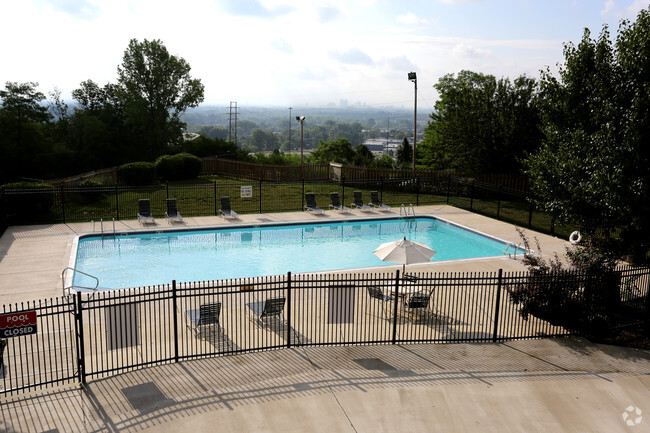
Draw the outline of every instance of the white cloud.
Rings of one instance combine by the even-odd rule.
[[[615,9],[616,5],[614,1],[612,0],[608,0],[605,4],[603,9],[600,14],[602,15],[600,16],[606,16],[608,15]]]
[[[318,21],[321,23],[325,23],[334,20],[342,15],[341,10],[337,6],[331,5],[323,5],[325,6],[318,7],[317,10]]]
[[[427,19],[419,17],[410,11],[409,13],[402,15],[398,16],[397,18],[397,22],[403,24],[407,25],[424,24],[428,24],[429,22]]]
[[[386,58],[382,59],[380,63],[383,65],[385,65],[394,70],[401,71],[411,71],[417,68],[415,66],[406,56],[400,56],[398,57],[394,57]]]
[[[293,52],[293,47],[290,43],[283,39],[276,39],[270,42],[271,46],[277,50],[285,53],[292,54]]]
[[[502,2],[479,3],[475,0],[446,0],[452,7],[437,1],[400,3],[392,0],[325,0],[298,2],[286,0],[187,0],[181,5],[175,0],[16,0],[3,3],[3,16],[29,17],[30,31],[25,33],[23,21],[6,19],[0,27],[0,39],[13,42],[0,45],[0,88],[5,81],[35,81],[40,83],[39,90],[46,93],[57,85],[66,99],[82,80],[92,79],[101,85],[116,81],[116,70],[130,39],[160,39],[172,54],[182,57],[192,66],[192,76],[201,79],[206,89],[205,104],[226,104],[230,101],[254,104],[299,104],[307,101],[313,105],[346,99],[374,104],[398,101],[413,90],[405,75],[412,70],[417,72],[423,98],[440,76],[465,68],[501,76],[516,76],[524,72],[531,73],[562,60],[562,43],[585,27],[598,28],[603,20],[599,12],[607,7],[608,14],[627,13],[631,16],[641,7],[639,2],[618,0],[608,6],[605,0],[584,0],[583,7],[566,8],[567,18],[557,21],[552,8],[527,0]],[[516,16],[516,4],[528,4],[540,17],[526,23],[523,34],[520,27],[496,29],[487,13],[510,17],[519,24],[528,16]],[[596,15],[597,22],[590,21],[585,17]]]
[[[635,19],[638,13],[643,9],[648,7],[648,0],[634,0],[628,7],[622,7],[612,0],[605,1],[605,3],[603,8],[600,13],[603,17],[616,20],[625,19]]]
[[[492,53],[490,50],[478,48],[470,45],[464,44],[457,44],[452,50],[453,55],[461,57],[470,58],[475,58],[488,57],[492,55]]]
[[[259,0],[222,0],[221,3],[224,10],[234,15],[254,17],[265,18],[270,18],[286,14],[294,10],[294,8],[285,5],[281,5],[269,7],[264,4]]]
[[[40,3],[51,7],[55,10],[83,19],[92,19],[96,18],[99,9],[98,6],[86,0],[41,0]]]
[[[370,56],[356,47],[345,51],[330,51],[329,54],[330,57],[344,64],[353,64],[372,65],[374,62]]]

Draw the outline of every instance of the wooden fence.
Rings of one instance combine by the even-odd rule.
[[[203,159],[203,168],[201,174],[210,175],[218,175],[239,178],[276,182],[287,181],[297,181],[303,178],[308,181],[315,180],[326,180],[330,179],[330,164],[280,165],[275,165],[251,163],[218,158],[214,157],[207,157]]]

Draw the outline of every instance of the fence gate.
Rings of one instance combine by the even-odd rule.
[[[74,297],[68,296],[3,306],[0,315],[0,394],[11,394],[34,388],[41,388],[53,385],[79,381],[80,373],[78,368],[79,352],[78,339],[79,331],[77,327],[75,301]]]

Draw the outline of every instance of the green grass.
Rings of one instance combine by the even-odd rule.
[[[327,210],[330,202],[330,192],[338,192],[342,203],[349,208],[353,198],[353,191],[360,190],[366,203],[370,201],[370,191],[380,190],[379,186],[348,184],[344,185],[334,182],[305,182],[303,188],[303,182],[277,183],[206,176],[196,179],[142,187],[108,187],[97,189],[79,189],[66,191],[62,202],[60,196],[48,215],[38,215],[38,221],[24,221],[24,223],[63,221],[74,222],[119,219],[136,219],[138,212],[138,199],[149,198],[154,217],[163,219],[166,209],[166,198],[176,198],[179,211],[184,217],[217,215],[219,208],[220,196],[231,197],[231,208],[240,214],[302,211],[305,192],[315,192],[317,206]],[[453,191],[449,201],[450,205],[509,222],[522,227],[529,227],[530,204],[522,199],[499,201],[493,197],[471,199],[465,196],[470,190],[461,188]],[[405,204],[434,205],[447,203],[447,196],[432,188],[427,190],[430,194],[417,194],[413,186],[401,187],[385,184],[380,194],[382,202],[395,208]],[[552,222],[550,215],[533,210],[530,229],[551,234]],[[554,226],[554,233],[564,238],[574,230],[570,227]],[[241,186],[252,186],[252,197],[241,197]]]

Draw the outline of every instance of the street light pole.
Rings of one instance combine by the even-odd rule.
[[[301,149],[300,170],[300,178],[303,179],[303,146],[304,142],[303,133],[304,126],[305,116],[296,116],[296,121],[300,122],[301,128]]]
[[[408,77],[409,81],[413,81],[415,86],[414,113],[414,129],[413,146],[412,159],[413,169],[415,172],[416,166],[416,149],[417,127],[417,77],[415,72],[409,72]]]

